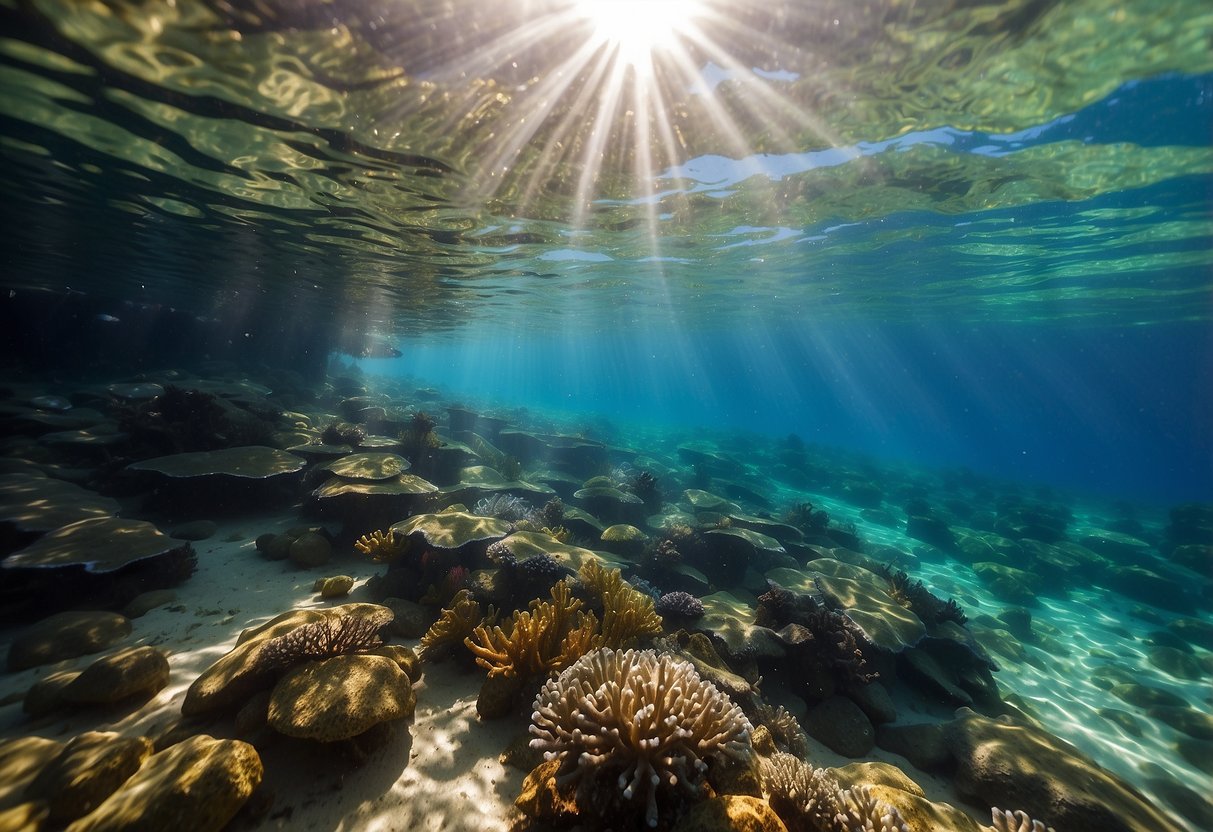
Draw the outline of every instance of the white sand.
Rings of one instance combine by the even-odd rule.
[[[491,832],[507,829],[524,773],[500,765],[498,757],[522,727],[509,720],[480,723],[474,703],[483,676],[445,664],[425,667],[423,679],[415,688],[419,702],[412,725],[358,767],[303,743],[283,738],[257,739],[267,773],[263,786],[274,795],[273,803],[257,825],[240,824],[238,828],[348,830],[433,830]],[[186,688],[203,670],[233,647],[240,632],[292,608],[325,607],[353,601],[370,601],[361,585],[384,567],[338,552],[327,567],[301,571],[287,562],[269,562],[260,557],[252,543],[257,535],[301,523],[291,512],[224,522],[212,538],[194,544],[200,568],[189,581],[175,589],[177,601],[133,620],[133,634],[103,653],[14,673],[0,673],[0,699],[27,689],[34,681],[54,671],[81,668],[107,653],[130,646],[155,645],[170,652],[171,684],[136,710],[73,709],[34,720],[25,716],[18,701],[0,708],[0,739],[34,735],[63,741],[90,729],[153,737],[178,719]],[[317,576],[350,573],[359,580],[348,598],[322,602],[309,590]],[[231,719],[222,719],[202,730],[217,736],[234,736]],[[0,650],[5,655],[16,629],[0,630]],[[0,802],[13,789],[0,785]]]

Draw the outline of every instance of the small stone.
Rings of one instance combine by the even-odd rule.
[[[132,619],[141,617],[154,609],[174,602],[177,597],[174,591],[166,589],[152,590],[140,594],[130,601],[123,610],[123,614]]]
[[[477,700],[477,713],[483,719],[495,719],[504,717],[512,713],[519,702],[522,690],[522,684],[520,678],[499,675],[487,677],[482,685]]]
[[[314,532],[307,532],[296,539],[290,544],[289,555],[292,562],[303,568],[310,568],[326,564],[330,560],[332,549],[331,544],[327,538]]]
[[[50,674],[34,683],[25,694],[22,707],[24,713],[32,717],[39,717],[53,712],[63,706],[65,702],[63,695],[64,690],[80,675],[81,671],[63,671]]]
[[[312,592],[319,592],[322,599],[329,599],[342,597],[348,594],[354,585],[354,578],[346,575],[340,575],[317,579],[312,588]]]
[[[396,618],[385,628],[385,635],[403,639],[416,639],[424,635],[433,622],[435,616],[422,605],[408,600],[395,597],[388,597],[383,599],[382,604],[392,610]]]

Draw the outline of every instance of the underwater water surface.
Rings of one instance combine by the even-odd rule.
[[[2,691],[0,760],[18,759],[30,737],[59,741],[92,729],[164,739],[190,685],[235,644],[236,633],[284,614],[349,602],[404,598],[421,629],[392,636],[411,648],[462,587],[506,614],[548,594],[501,588],[525,553],[550,555],[571,578],[594,551],[645,592],[685,591],[708,604],[702,624],[667,614],[664,631],[617,644],[687,656],[689,632],[705,636],[746,690],[731,691],[756,727],[780,704],[809,730],[812,765],[883,760],[969,819],[923,820],[886,793],[915,829],[977,830],[1001,794],[966,761],[958,706],[1016,719],[1064,740],[1143,796],[1144,809],[1110,780],[1085,799],[1007,806],[1066,829],[1213,829],[1213,699],[1213,12],[1202,2],[805,3],[356,0],[284,2],[0,0],[0,536],[3,642],[11,647],[42,612],[129,609],[137,590],[174,588],[180,597],[136,618],[130,643],[167,650],[172,674],[127,716],[59,702],[62,726],[29,702],[43,665],[13,666]],[[431,666],[416,699],[411,768],[382,746],[351,752],[364,771],[345,774],[358,808],[300,793],[284,729],[208,723],[214,737],[253,739],[280,801],[237,814],[231,828],[270,828],[313,806],[316,828],[398,828],[455,817],[448,779],[489,808],[466,823],[501,830],[529,764],[492,770],[544,678],[573,664],[552,658],[507,724],[483,718],[484,674],[465,656]],[[772,597],[791,582],[814,613],[851,614],[897,714],[882,722],[851,676],[822,690]],[[38,562],[67,521],[110,515],[171,530],[187,521],[216,521],[192,567],[106,566],[107,543],[70,544]],[[357,554],[360,536],[454,506],[508,523],[508,558],[478,538],[447,547],[418,519],[416,565]],[[147,473],[162,458],[256,445],[283,451],[264,491],[222,479],[244,473]],[[839,581],[882,581],[886,627],[907,608],[924,631],[892,639]],[[841,701],[870,715],[866,750],[819,737],[823,711]],[[946,762],[906,753],[906,725],[952,725]],[[388,475],[329,471],[330,449],[399,455]],[[354,594],[310,597],[311,580],[345,572]],[[968,612],[925,614],[907,579]],[[670,828],[694,800],[660,793],[661,827]],[[292,549],[306,527],[327,553],[314,563]],[[0,788],[0,810],[46,799]],[[631,805],[614,822],[648,826],[650,807]],[[606,533],[623,525],[645,539],[631,546]],[[90,658],[67,655],[54,670],[82,670]],[[72,820],[51,801],[50,829]],[[356,484],[391,480],[392,497]],[[542,514],[556,496],[571,514]],[[1094,812],[1102,795],[1118,820]]]

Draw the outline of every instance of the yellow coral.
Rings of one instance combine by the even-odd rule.
[[[658,636],[662,631],[662,617],[656,613],[654,601],[650,596],[635,589],[623,580],[619,569],[606,570],[597,561],[589,560],[582,567],[579,574],[585,586],[601,598],[604,612],[600,633],[595,646],[620,649],[634,645],[641,636]]]
[[[496,621],[496,612],[491,605],[487,613],[483,613],[480,605],[473,597],[471,592],[465,589],[458,592],[446,608],[442,610],[440,617],[421,638],[421,659],[431,660],[440,652],[452,645],[461,642],[473,633],[479,625],[491,626]]]
[[[562,526],[557,526],[553,528],[544,526],[540,531],[554,538],[561,543],[567,543],[571,538],[571,532],[566,528]]]
[[[515,611],[508,635],[501,626],[479,625],[464,642],[476,657],[477,663],[489,670],[489,677],[501,675],[509,677],[547,674],[563,668],[581,656],[593,641],[598,622],[595,616],[580,611],[583,602],[572,597],[567,582],[562,580],[551,588],[551,601],[532,600],[529,611]]]
[[[408,538],[398,535],[391,531],[386,533],[380,530],[375,530],[368,535],[364,534],[354,544],[355,549],[364,554],[369,555],[377,562],[389,562],[394,560],[406,551],[408,547]]]

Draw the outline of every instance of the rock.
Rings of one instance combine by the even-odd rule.
[[[39,717],[53,712],[64,705],[63,691],[80,675],[81,671],[62,671],[50,674],[34,683],[24,694],[22,710],[31,717]]]
[[[858,705],[846,697],[835,695],[809,708],[804,721],[804,726],[807,733],[837,753],[850,757],[860,757],[870,751],[874,744],[875,731],[871,722]]]
[[[1180,756],[1200,771],[1213,775],[1213,742],[1186,737],[1182,737],[1176,742],[1175,747]]]
[[[1148,709],[1147,714],[1151,719],[1165,723],[1180,732],[1199,740],[1213,741],[1213,716],[1190,708],[1165,705],[1159,705]]]
[[[387,635],[403,639],[418,639],[428,630],[436,617],[422,605],[408,600],[394,597],[383,598],[382,604],[392,610],[395,616],[394,620],[384,629]]]
[[[1071,745],[1030,724],[1015,722],[1005,716],[993,721],[964,708],[945,729],[946,743],[958,762],[953,780],[959,794],[990,806],[1012,806],[1067,832],[1179,832],[1179,827],[1121,779],[1104,770]]]
[[[344,655],[316,662],[309,662],[288,672],[273,688],[268,713],[268,725],[280,733],[290,736],[329,742],[352,738],[381,723],[412,716],[416,700],[409,678],[392,659],[374,655]]]
[[[1100,716],[1117,725],[1124,732],[1135,737],[1141,737],[1143,733],[1141,725],[1137,718],[1129,712],[1112,708],[1100,708],[1097,712]]]
[[[914,792],[900,789],[884,784],[878,783],[870,786],[870,795],[878,801],[897,809],[907,828],[913,832],[989,832],[989,828],[977,823],[964,812],[946,803],[934,803]]]
[[[1146,778],[1145,782],[1151,793],[1156,794],[1182,816],[1192,823],[1195,829],[1213,829],[1213,803],[1204,795],[1178,782],[1163,769],[1160,774]]]
[[[289,546],[289,556],[292,562],[303,568],[312,568],[326,564],[331,557],[332,549],[330,541],[322,535],[315,532],[306,532],[294,540]]]
[[[154,590],[141,593],[131,600],[123,610],[123,614],[132,619],[141,617],[154,609],[174,602],[177,597],[174,591],[166,589]]]
[[[126,832],[130,830],[219,830],[230,820],[262,781],[263,769],[259,756],[251,745],[237,740],[218,740],[206,735],[196,735],[149,757],[139,771],[91,813],[68,826],[68,832]]]
[[[0,811],[0,830],[7,832],[38,832],[49,815],[48,807],[44,803],[39,802],[26,802]]]
[[[131,633],[131,623],[126,617],[116,613],[97,611],[67,611],[50,616],[32,625],[16,637],[10,647],[8,657],[8,670],[15,671],[102,651]]]
[[[388,644],[368,652],[368,655],[382,656],[391,659],[404,671],[412,684],[420,681],[422,674],[422,664],[417,652],[411,648],[402,645]]]
[[[40,737],[30,736],[0,741],[0,806],[12,805],[21,800],[20,795],[22,791],[41,769],[57,757],[64,747],[64,743]],[[9,829],[0,822],[0,829]]]
[[[957,545],[956,537],[945,520],[937,516],[931,515],[910,515],[907,520],[906,532],[907,536],[929,544],[944,551],[953,551]]]
[[[510,715],[518,705],[522,692],[522,680],[517,677],[509,677],[499,675],[486,678],[481,687],[477,700],[477,712],[481,719],[498,719]]]
[[[290,547],[294,539],[288,535],[267,533],[256,537],[255,546],[265,559],[273,561],[288,559],[290,551]]]
[[[561,765],[560,760],[550,760],[540,764],[526,776],[519,794],[515,801],[515,806],[529,818],[551,822],[575,820],[579,814],[576,798],[577,790],[576,784],[568,782],[558,783],[556,775]]]
[[[1127,597],[1161,608],[1181,613],[1191,613],[1195,611],[1194,598],[1186,593],[1185,587],[1175,580],[1163,576],[1147,568],[1135,566],[1115,566],[1110,569],[1105,577],[1106,585]]]
[[[921,797],[925,797],[925,793],[921,787],[896,766],[888,763],[876,761],[850,763],[842,767],[831,769],[831,771],[843,789],[865,784],[886,786]]]
[[[967,692],[956,684],[954,675],[926,650],[914,649],[904,652],[899,663],[899,675],[935,700],[954,707],[972,704],[973,699]]]
[[[151,646],[141,646],[122,650],[93,662],[62,690],[63,701],[78,704],[97,704],[114,703],[136,695],[150,696],[168,685],[170,670],[165,652]]]
[[[44,801],[48,806],[50,820],[61,823],[83,817],[98,806],[132,776],[152,753],[152,744],[147,738],[124,738],[115,733],[88,732],[70,740],[58,756],[45,766],[27,787],[24,794],[26,799]]]
[[[271,694],[270,690],[262,690],[253,695],[237,712],[234,721],[235,732],[240,736],[249,737],[266,727]]]
[[[696,802],[681,815],[672,828],[672,832],[786,832],[787,828],[767,802],[757,797],[727,794]]]
[[[1037,604],[1036,595],[1041,583],[1040,579],[1031,573],[1017,568],[989,562],[981,562],[973,565],[973,569],[992,594],[1001,599],[1010,603],[1030,606]]]
[[[346,575],[340,575],[317,579],[312,588],[312,592],[319,592],[321,599],[329,599],[341,597],[348,595],[354,585],[354,578]]]
[[[857,704],[874,724],[890,723],[895,721],[897,716],[895,707],[887,689],[881,684],[877,682],[849,686],[843,691],[845,695]]]
[[[1173,563],[1206,576],[1213,574],[1213,545],[1191,544],[1176,546],[1169,555],[1169,560]]]
[[[997,618],[1005,624],[1005,629],[1022,642],[1034,640],[1035,636],[1031,628],[1032,617],[1031,612],[1023,607],[1010,607],[997,614]]]
[[[1208,650],[1213,650],[1213,622],[1192,618],[1179,618],[1172,621],[1167,625],[1167,629],[1192,644],[1203,647]]]
[[[1149,544],[1135,537],[1118,532],[1104,529],[1093,529],[1078,539],[1080,545],[1101,556],[1110,560],[1131,563],[1139,562],[1148,555],[1151,549]]]
[[[1205,674],[1199,659],[1187,652],[1168,646],[1156,646],[1150,648],[1147,653],[1148,660],[1150,664],[1174,677],[1198,682]]]
[[[200,541],[212,537],[217,531],[217,524],[209,520],[196,520],[179,526],[173,529],[170,535],[173,539],[192,541]]]
[[[1111,688],[1111,693],[1118,698],[1127,703],[1144,709],[1156,706],[1171,706],[1185,708],[1189,707],[1189,703],[1183,698],[1166,690],[1133,682],[1129,682],[1116,685]]]
[[[877,727],[875,740],[877,745],[881,748],[906,758],[917,768],[924,771],[938,771],[946,769],[952,763],[952,755],[945,740],[943,723],[917,723],[901,725],[881,725]]]

